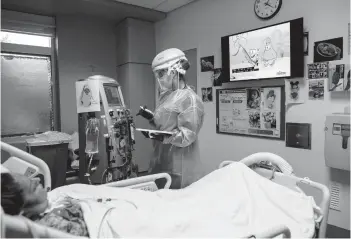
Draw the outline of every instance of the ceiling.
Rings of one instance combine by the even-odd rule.
[[[153,22],[156,22],[166,18],[167,14],[168,13],[195,0],[1,0],[1,5],[2,9],[49,16],[66,15],[87,15],[109,20],[117,23],[127,18],[136,18],[142,20]]]
[[[195,0],[113,0],[115,1],[124,3],[138,6],[163,12],[167,13],[172,11],[178,8],[190,3],[194,1]]]

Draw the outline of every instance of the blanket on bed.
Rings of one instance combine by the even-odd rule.
[[[90,236],[96,238],[127,237],[228,237],[236,238],[248,236],[277,225],[284,224],[290,228],[293,237],[312,237],[315,229],[314,210],[316,206],[313,198],[293,191],[260,176],[243,164],[238,162],[213,172],[184,189],[178,190],[161,190],[153,192],[123,188],[112,188],[105,186],[96,186],[77,184],[61,187],[54,190],[49,194],[49,199],[52,204],[67,196],[79,199]]]
[[[65,197],[62,201],[56,203],[56,207],[48,211],[42,215],[38,215],[30,218],[32,220],[38,223],[58,230],[64,232],[77,236],[85,237],[89,237],[88,229],[84,220],[83,212],[80,204],[80,200],[74,199],[69,197]]]

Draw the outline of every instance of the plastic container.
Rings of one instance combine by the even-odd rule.
[[[41,159],[46,162],[50,170],[52,183],[51,188],[53,189],[65,185],[68,156],[68,145],[72,140],[70,135],[60,132],[50,131],[39,135],[35,135],[34,138],[28,139],[27,138],[26,143],[27,151],[33,155]]]

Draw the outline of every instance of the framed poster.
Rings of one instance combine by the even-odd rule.
[[[285,91],[284,86],[276,86],[272,87],[246,88],[217,89],[216,94],[217,101],[216,110],[216,127],[217,133],[255,137],[266,138],[280,140],[285,140]]]

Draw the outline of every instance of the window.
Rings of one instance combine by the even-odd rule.
[[[55,106],[55,89],[53,69],[53,50],[51,47],[53,41],[52,37],[20,33],[8,31],[1,31],[1,43],[2,43],[1,56],[1,136],[5,137],[35,134],[51,130],[56,130]]]
[[[49,57],[40,57],[27,55],[11,54],[7,54],[1,53],[1,89],[2,109],[1,127],[2,135],[19,135],[43,132],[53,129],[53,118],[51,92],[51,65]]]
[[[20,33],[9,32],[5,31],[1,31],[1,43],[9,43],[16,44],[33,46],[46,47],[51,47],[51,38],[49,37],[36,35],[32,35]]]

